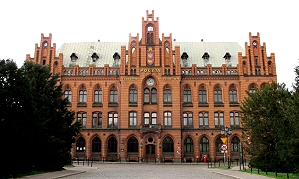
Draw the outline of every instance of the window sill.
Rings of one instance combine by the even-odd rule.
[[[215,107],[224,107],[224,103],[222,102],[218,102],[216,103],[215,101],[214,106]]]
[[[209,107],[209,104],[207,103],[200,103],[199,102],[198,107]]]
[[[87,107],[87,103],[77,103],[77,107]]]
[[[94,103],[93,102],[92,107],[103,107],[103,104],[101,103]]]
[[[187,103],[183,103],[183,107],[193,107],[193,104],[189,102]]]
[[[110,103],[109,102],[108,107],[118,107],[118,103]]]

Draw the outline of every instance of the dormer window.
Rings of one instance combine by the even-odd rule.
[[[207,66],[209,59],[210,55],[206,52],[205,52],[202,57],[204,60],[204,66]]]
[[[99,59],[99,56],[95,53],[93,53],[91,57],[93,61],[94,62]]]
[[[114,62],[113,66],[118,67],[119,66],[119,62],[120,56],[118,53],[119,52],[115,52],[113,56]]]
[[[182,56],[181,54],[181,59],[186,60],[187,60],[188,56],[189,55],[185,52],[183,52]]]
[[[75,62],[78,58],[76,54],[74,53],[72,53],[70,57],[72,62]]]
[[[231,56],[229,52],[227,52],[223,58],[225,58],[225,60],[230,60]]]
[[[210,56],[209,55],[206,51],[202,57],[203,59],[208,60]]]

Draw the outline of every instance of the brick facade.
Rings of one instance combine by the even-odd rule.
[[[234,54],[237,60],[237,66],[229,66],[223,62],[222,66],[214,67],[212,63],[201,67],[194,64],[183,66],[182,61],[189,58],[182,55],[180,46],[173,46],[174,40],[171,35],[165,38],[164,34],[159,39],[159,18],[154,19],[154,10],[150,15],[147,10],[146,19],[142,18],[142,35],[134,37],[130,34],[127,46],[121,46],[118,53],[120,58],[119,65],[113,66],[108,65],[98,66],[91,64],[84,66],[76,64],[70,67],[63,66],[65,57],[72,54],[56,53],[56,44],[52,42],[52,35],[45,37],[42,33],[40,45],[35,44],[35,53],[33,58],[27,55],[26,60],[45,65],[50,65],[53,73],[63,74],[61,78],[65,91],[71,92],[71,101],[68,108],[76,112],[76,120],[85,121],[81,133],[75,138],[81,140],[80,144],[74,143],[71,152],[72,156],[91,157],[106,159],[115,157],[124,160],[131,158],[145,159],[172,158],[177,161],[189,157],[194,158],[198,155],[202,160],[203,154],[212,159],[222,158],[223,154],[216,150],[216,139],[220,137],[220,130],[225,126],[232,128],[234,133],[228,138],[229,155],[238,159],[239,154],[238,148],[232,149],[238,140],[242,142],[242,125],[235,121],[241,118],[232,115],[237,115],[242,101],[246,96],[246,90],[253,90],[260,87],[264,84],[273,81],[277,81],[274,52],[268,57],[266,51],[266,43],[260,44],[260,35],[254,36],[249,33],[249,42],[245,44],[244,54],[240,53]],[[208,115],[208,124],[200,124],[200,113]],[[200,101],[199,93],[201,89],[205,92],[206,102]],[[101,124],[93,126],[93,117],[99,114],[96,119],[102,119]],[[200,141],[204,137],[208,140],[208,144],[202,144],[203,153],[200,149]],[[221,120],[222,117],[217,118],[217,113],[220,117],[223,113],[223,124],[215,124],[215,118]],[[149,78],[154,78],[154,84],[146,83]],[[99,97],[102,92],[102,97],[99,101],[95,101],[95,94]],[[109,123],[109,119],[116,122],[115,125]],[[168,91],[170,99],[165,97]],[[119,60],[114,55],[113,60]],[[220,97],[219,102],[214,98]],[[147,115],[149,115],[149,122],[147,122]],[[197,60],[204,60],[204,57]],[[167,124],[166,119],[170,119]],[[171,139],[168,144],[167,139]],[[149,92],[147,97],[147,88]]]

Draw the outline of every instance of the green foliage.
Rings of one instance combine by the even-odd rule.
[[[248,97],[243,102],[241,107],[243,131],[245,137],[249,136],[251,139],[251,146],[245,146],[247,151],[251,156],[250,165],[254,167],[267,171],[280,172],[296,172],[299,165],[298,161],[299,158],[297,137],[298,135],[298,122],[299,116],[294,114],[294,93],[286,89],[285,85],[272,82],[271,84],[265,85],[262,89],[258,90],[254,93],[247,93]]]
[[[0,150],[1,153],[6,155],[2,161],[5,164],[2,169],[6,172],[0,174],[9,175],[13,175],[26,172],[33,170],[56,170],[61,168],[69,162],[70,152],[74,138],[80,130],[81,124],[77,122],[73,123],[74,117],[74,112],[70,111],[66,108],[67,100],[62,98],[62,86],[59,82],[59,76],[51,74],[48,66],[43,66],[30,62],[26,62],[19,70],[13,61],[9,60],[1,60],[0,63],[0,108],[1,114],[0,127],[1,139],[3,146]],[[21,162],[23,167],[13,167]]]

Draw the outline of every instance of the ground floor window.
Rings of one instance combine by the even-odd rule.
[[[84,138],[83,137],[79,137],[76,142],[76,152],[79,153],[85,153],[85,149],[86,143]]]
[[[169,137],[165,137],[167,138],[164,138],[163,143],[163,151],[162,149],[163,153],[173,153],[174,151],[174,146],[173,139]]]
[[[117,153],[117,141],[115,137],[111,137],[108,141],[108,153]]]
[[[130,137],[128,141],[128,146],[127,144],[128,150],[127,148],[128,153],[138,153],[138,140],[134,137]]]

